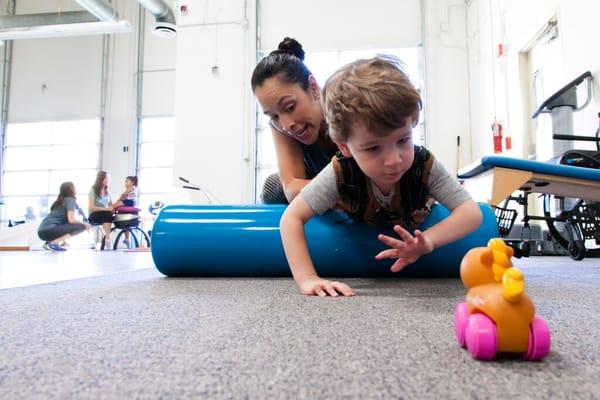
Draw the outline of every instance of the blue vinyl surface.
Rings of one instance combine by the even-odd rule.
[[[597,181],[600,181],[600,170],[589,168],[570,166],[530,160],[499,156],[488,156],[482,157],[479,162],[471,165],[460,170],[457,177],[461,179],[466,179],[474,177],[479,174],[495,167],[501,167],[551,175]]]
[[[281,205],[182,205],[165,207],[157,217],[152,232],[152,256],[157,269],[166,276],[243,277],[274,277],[291,276],[280,239],[279,222],[285,206]],[[465,253],[473,247],[485,246],[490,238],[498,236],[498,229],[493,211],[488,205],[480,204],[484,217],[480,228],[466,237],[454,243],[436,249],[399,273],[389,272],[392,260],[375,261],[374,256],[386,247],[376,238],[378,233],[394,234],[389,227],[374,227],[361,222],[347,220],[346,215],[333,211],[311,219],[305,228],[308,245],[319,276],[352,277],[395,277],[399,276],[432,277],[458,277],[460,261]],[[442,205],[434,205],[431,214],[421,228],[425,229],[446,217],[450,213]]]

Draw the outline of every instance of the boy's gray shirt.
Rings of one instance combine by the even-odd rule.
[[[304,199],[316,214],[322,214],[335,206],[339,198],[339,194],[337,188],[337,182],[333,166],[330,162],[326,167],[301,190],[301,194]],[[429,194],[437,201],[450,210],[452,210],[471,198],[468,192],[460,185],[456,179],[452,177],[441,163],[435,157],[431,170],[428,182]]]

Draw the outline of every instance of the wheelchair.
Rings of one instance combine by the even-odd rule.
[[[548,228],[548,239],[556,241],[574,260],[581,260],[587,256],[595,257],[600,256],[600,203],[579,198],[572,198],[550,194],[543,194],[543,216],[533,216],[528,214],[528,188],[521,188],[522,194],[507,198],[503,206],[495,208],[501,235],[507,236],[516,218],[516,211],[508,208],[508,202],[514,201],[523,206],[523,228],[521,232],[521,239],[516,247],[517,255],[528,256],[531,250],[531,240],[525,236],[531,233],[530,220],[544,220]],[[585,168],[600,169],[600,113],[598,114],[599,124],[594,136],[580,136],[572,134],[572,114],[586,107],[591,102],[592,74],[587,71],[545,100],[532,115],[534,119],[543,113],[551,114],[555,156],[547,162]],[[586,81],[587,97],[583,105],[578,106],[577,87]],[[570,148],[574,142],[595,142],[596,150],[583,150]],[[586,247],[586,243],[592,243],[592,247]]]
[[[113,225],[111,232],[118,231],[113,243],[113,250],[116,250],[120,248],[129,248],[133,247],[138,248],[144,246],[150,249],[150,239],[147,233],[139,226],[141,221],[139,214],[140,210],[134,207],[120,207],[115,210],[113,218]]]

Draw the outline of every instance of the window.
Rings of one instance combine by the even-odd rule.
[[[4,203],[1,207],[2,212],[1,217],[3,223],[14,218],[43,218],[48,212],[59,191],[60,183],[71,180],[75,185],[79,204],[85,211],[87,203],[87,194],[94,181],[99,162],[100,146],[100,122],[97,118],[90,120],[58,121],[8,124],[6,130],[2,179],[2,194]]]
[[[377,49],[353,51],[341,51],[306,53],[305,63],[316,78],[317,82],[322,86],[335,71],[342,66],[358,59],[372,57],[378,54],[387,54],[397,56],[405,65],[406,71],[417,88],[422,88],[421,56],[419,48]],[[259,107],[257,122],[257,157],[256,174],[257,190],[256,200],[258,202],[264,180],[270,175],[277,172],[277,160],[267,117],[262,112]],[[415,144],[425,144],[424,117],[422,110],[419,123],[413,130]]]
[[[149,205],[157,201],[165,201],[167,197],[171,195],[173,191],[172,176],[173,172],[174,150],[175,126],[174,117],[170,116],[168,117],[145,117],[140,120],[140,127],[138,172],[139,178],[140,208],[147,209]]]

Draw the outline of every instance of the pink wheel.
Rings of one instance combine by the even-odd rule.
[[[493,321],[484,314],[477,313],[469,316],[467,326],[465,331],[466,343],[468,349],[473,358],[480,360],[490,360],[495,357],[497,350],[497,344],[498,340],[497,335],[497,329]]]
[[[458,342],[461,347],[466,347],[465,331],[467,324],[469,316],[468,308],[466,303],[463,302],[456,305],[454,317],[455,327],[455,332],[456,338]]]
[[[551,337],[549,328],[545,320],[539,316],[535,316],[530,326],[529,335],[528,350],[523,356],[524,359],[531,361],[539,361],[549,354],[551,342]]]

